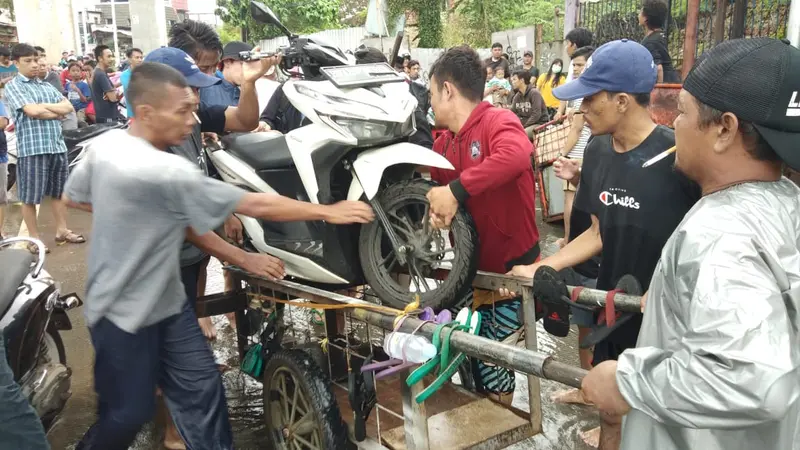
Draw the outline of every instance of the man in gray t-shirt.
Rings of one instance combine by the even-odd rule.
[[[311,204],[272,194],[253,194],[208,177],[186,159],[163,151],[183,141],[193,128],[196,98],[179,71],[158,63],[144,63],[132,72],[128,95],[137,116],[129,130],[111,130],[93,142],[84,161],[72,172],[64,192],[69,206],[93,212],[92,243],[89,254],[86,306],[87,321],[95,350],[95,388],[98,394],[98,421],[86,434],[76,448],[128,449],[142,425],[153,417],[155,388],[160,386],[173,418],[189,448],[232,449],[232,437],[221,378],[210,349],[186,300],[179,269],[180,250],[187,233],[204,234],[220,226],[232,212],[273,221],[325,220],[331,223],[365,223],[374,219],[370,206],[360,202],[342,202],[332,205]]]

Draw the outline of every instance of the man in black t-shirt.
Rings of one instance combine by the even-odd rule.
[[[97,58],[97,66],[95,70],[91,85],[92,95],[96,116],[96,123],[109,123],[118,121],[122,118],[119,112],[118,107],[119,98],[114,85],[112,83],[107,73],[108,69],[114,66],[114,55],[107,45],[99,45],[94,50],[95,57]]]
[[[585,262],[603,250],[597,281],[597,289],[606,290],[614,289],[622,275],[632,274],[646,290],[653,274],[663,246],[685,214],[700,197],[700,192],[696,185],[672,169],[673,156],[651,167],[642,168],[643,163],[674,145],[674,133],[670,128],[656,125],[650,117],[647,107],[656,79],[656,68],[648,50],[634,41],[622,40],[608,43],[600,47],[589,60],[581,77],[554,90],[554,95],[561,100],[584,98],[581,109],[594,137],[585,150],[583,172],[572,160],[562,159],[562,174],[579,182],[580,187],[575,200],[575,207],[591,214],[592,225],[587,231],[572,240],[558,253],[531,266],[515,266],[511,274],[530,277],[541,264],[560,270]],[[625,349],[635,346],[642,316],[638,315],[615,329],[595,347],[593,364],[617,357]]]
[[[657,78],[657,83],[681,83],[680,75],[674,68],[667,47],[667,40],[662,30],[668,15],[669,11],[667,4],[661,0],[645,0],[638,17],[640,25],[644,27],[646,31],[646,36],[640,43],[650,51],[658,71]]]
[[[509,78],[511,74],[509,68],[509,64],[508,60],[503,57],[503,47],[499,42],[495,42],[492,46],[491,50],[492,56],[485,60],[485,66],[491,68],[493,74],[497,68],[500,67],[504,69],[504,74],[505,78]]]

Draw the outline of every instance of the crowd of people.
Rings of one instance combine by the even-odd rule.
[[[596,316],[565,303],[544,317],[545,328],[578,325],[580,340],[594,343],[580,354],[581,366],[589,370],[581,390],[559,393],[553,400],[594,405],[601,412],[602,426],[584,437],[604,449],[788,449],[800,433],[800,343],[800,188],[782,176],[784,167],[800,168],[800,155],[793,144],[800,132],[796,69],[800,71],[800,50],[773,39],[731,40],[705,53],[683,83],[674,129],[654,123],[647,108],[656,82],[677,80],[660,29],[667,10],[655,0],[646,0],[639,18],[648,33],[642,44],[624,39],[593,47],[592,32],[578,27],[565,36],[569,65],[557,58],[539,75],[528,51],[522,68],[512,68],[498,43],[485,61],[468,45],[447,49],[430,68],[430,80],[420,76],[420,63],[403,54],[391,63],[408,77],[409,90],[418,100],[416,142],[448,158],[456,170],[431,169],[431,178],[439,184],[428,192],[432,228],[447,228],[460,207],[472,214],[479,238],[479,270],[531,278],[542,265],[556,269],[569,284],[613,291],[623,275],[632,275],[647,292],[640,313],[599,322]],[[18,191],[30,235],[37,238],[36,207],[46,195],[53,198],[57,243],[84,243],[87,239],[66,227],[66,206],[93,213],[85,311],[95,353],[94,378],[99,401],[98,421],[88,430],[76,449],[126,449],[154,412],[159,389],[174,420],[164,439],[165,448],[233,448],[222,380],[207,341],[216,333],[209,319],[197,320],[193,304],[205,291],[207,265],[211,256],[263,277],[279,279],[286,274],[280,259],[242,250],[242,225],[233,212],[272,221],[325,220],[331,223],[365,223],[374,219],[370,206],[357,201],[318,206],[271,194],[252,194],[214,180],[203,150],[204,141],[229,132],[292,131],[308,121],[277,88],[261,99],[258,83],[274,82],[280,56],[245,62],[240,52],[257,49],[242,41],[223,45],[211,26],[190,20],[173,26],[168,46],[146,54],[133,48],[127,56],[128,66],[115,81],[113,53],[99,45],[89,61],[63,53],[60,76],[42,61],[43,49],[21,43],[10,50],[11,65],[0,50],[0,81],[4,86],[0,128],[13,122],[18,142]],[[567,193],[566,232],[555,254],[542,259],[531,160],[535,128],[563,116],[572,120],[566,146],[554,165]],[[482,316],[480,336],[499,341],[519,338],[521,298],[515,292],[474,290],[456,302],[454,310],[470,305]],[[95,142],[85,160],[69,175],[62,133],[67,116],[83,111],[88,120],[90,105],[96,123],[128,120],[128,129],[107,131]],[[480,361],[470,363],[476,390],[509,404],[515,389],[515,372]],[[47,448],[39,435],[21,432],[7,439],[19,448]],[[363,46],[355,51],[357,64],[389,62],[379,50]],[[430,108],[438,137],[434,140],[426,118]],[[650,168],[642,163],[678,148]],[[13,63],[15,76],[3,76]],[[771,77],[752,77],[767,70]]]

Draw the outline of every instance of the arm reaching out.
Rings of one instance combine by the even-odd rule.
[[[290,221],[323,220],[334,224],[365,223],[371,222],[374,218],[373,211],[368,204],[358,201],[342,201],[332,205],[322,205],[298,201],[293,199],[275,194],[259,193],[246,193],[236,207],[235,212],[252,217],[257,217],[274,221]]]

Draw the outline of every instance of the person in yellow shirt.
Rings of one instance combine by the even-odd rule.
[[[565,82],[566,78],[563,72],[563,62],[559,57],[552,62],[548,71],[537,79],[536,86],[540,92],[545,102],[550,117],[554,117],[560,105],[560,101],[552,95],[552,90]]]

